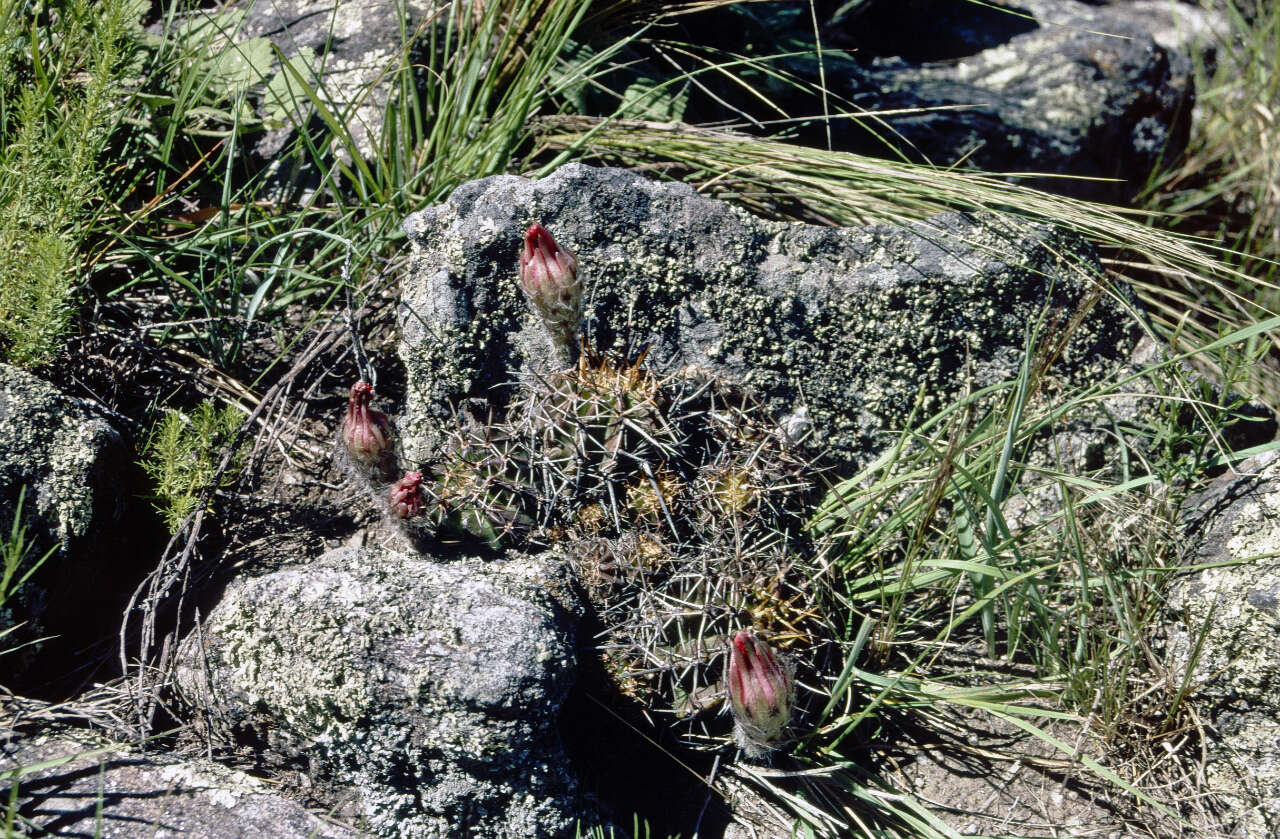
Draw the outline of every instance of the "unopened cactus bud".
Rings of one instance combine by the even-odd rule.
[[[735,722],[734,732],[735,740],[748,756],[754,758],[762,757],[776,746],[790,720],[794,693],[794,670],[778,653],[748,630],[742,630],[732,637],[727,680],[727,690]]]
[[[392,486],[389,492],[388,499],[389,508],[393,516],[400,519],[408,519],[414,517],[421,511],[424,501],[422,490],[422,473],[417,471],[409,471]]]
[[[389,451],[392,443],[391,426],[386,414],[371,405],[373,390],[371,385],[363,381],[359,381],[352,385],[342,431],[342,439],[347,451],[354,460],[365,465],[378,464]]]
[[[582,288],[578,277],[576,257],[568,248],[558,244],[541,224],[534,223],[526,230],[520,258],[520,285],[535,312],[543,324],[554,348],[569,360],[573,360],[577,347],[578,325],[582,312]]]

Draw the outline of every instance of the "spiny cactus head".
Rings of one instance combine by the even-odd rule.
[[[730,640],[729,663],[726,688],[735,722],[734,737],[749,757],[762,757],[776,746],[790,720],[794,695],[794,670],[775,650],[749,630],[741,630]]]
[[[637,518],[653,524],[664,522],[666,516],[675,506],[676,500],[682,493],[684,486],[677,476],[668,470],[662,469],[651,480],[645,475],[636,475],[633,485],[629,487],[627,495],[628,507]]]
[[[425,500],[422,491],[422,473],[417,471],[407,471],[391,488],[388,495],[388,505],[393,516],[400,519],[409,519],[421,512]]]
[[[588,345],[583,351],[575,367],[547,376],[543,393],[547,402],[545,412],[549,421],[569,421],[594,415],[611,416],[638,410],[658,411],[662,401],[659,381],[640,366],[642,359],[633,362],[597,354]]]
[[[437,465],[434,470],[437,476],[431,488],[434,499],[444,509],[454,509],[470,504],[481,493],[484,482],[482,461],[464,444],[457,444],[452,452],[454,456]]]
[[[349,399],[342,429],[342,441],[351,457],[359,463],[370,464],[378,462],[390,449],[392,442],[392,432],[390,423],[385,413],[372,406],[373,388],[368,382],[358,381],[350,387]]]
[[[518,413],[527,419],[544,449],[543,457],[559,464],[587,465],[597,481],[606,476],[612,479],[644,462],[655,471],[667,460],[676,456],[680,443],[664,414],[665,397],[657,380],[636,363],[599,356],[587,349],[575,367],[546,377],[544,384],[519,406]],[[595,487],[595,482],[590,480],[581,486]]]
[[[781,573],[769,577],[762,575],[740,583],[743,590],[743,601],[741,606],[752,625],[769,633],[775,647],[785,650],[804,647],[816,643],[814,634],[817,629],[815,622],[819,616],[815,609],[812,592],[802,584],[786,580]]]
[[[608,510],[602,502],[596,502],[577,507],[572,523],[575,531],[585,536],[596,536],[606,529],[613,523]]]
[[[616,547],[609,539],[598,537],[590,537],[575,541],[568,548],[567,553],[571,564],[591,599],[596,602],[603,602],[620,581]]]
[[[582,288],[578,274],[576,257],[568,248],[557,243],[548,231],[535,222],[526,230],[519,259],[519,278],[521,287],[532,308],[541,320],[554,346],[571,357],[576,342],[577,326],[582,312]]]
[[[608,395],[624,397],[636,402],[653,401],[658,394],[660,382],[642,366],[647,351],[633,361],[611,358],[588,349],[579,360],[577,371],[570,378],[580,391],[601,396]]]
[[[704,484],[702,488],[706,493],[707,499],[716,511],[731,518],[751,513],[759,503],[760,491],[756,483],[756,476],[750,468],[741,466],[728,466],[711,470],[702,476]]]
[[[640,580],[661,570],[671,559],[671,555],[663,541],[651,533],[643,531],[633,531],[620,539],[620,549],[622,558],[626,566],[631,572],[632,580]]]
[[[508,434],[506,426],[497,424],[462,427],[450,435],[446,447],[448,455],[433,468],[435,477],[426,490],[432,501],[428,516],[440,532],[457,536],[465,534],[481,539],[494,547],[510,547],[518,544],[533,531],[536,498],[531,491],[531,480],[525,456],[529,453],[521,448],[519,439]]]

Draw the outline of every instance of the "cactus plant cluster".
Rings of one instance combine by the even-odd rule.
[[[813,489],[812,470],[790,436],[749,393],[700,370],[658,376],[644,367],[644,356],[628,359],[595,352],[578,338],[582,288],[575,257],[535,223],[526,233],[519,261],[521,287],[563,366],[524,387],[501,417],[461,419],[433,463],[415,464],[395,480],[393,434],[385,416],[371,407],[368,386],[355,385],[341,437],[352,469],[381,493],[388,513],[416,536],[437,540],[481,540],[496,548],[559,548],[572,560],[605,628],[598,647],[619,689],[654,710],[665,710],[687,725],[691,740],[715,746],[726,740],[708,709],[728,706],[734,719],[734,739],[749,756],[762,757],[783,738],[794,698],[794,668],[764,638],[802,655],[816,643],[815,594],[799,523]]]

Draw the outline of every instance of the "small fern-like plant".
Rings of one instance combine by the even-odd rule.
[[[156,509],[163,517],[171,532],[176,532],[189,515],[195,511],[204,490],[217,479],[220,487],[233,481],[238,471],[238,463],[218,477],[219,455],[238,427],[241,418],[233,407],[218,408],[212,401],[203,401],[189,416],[177,411],[168,411],[154,427],[146,443],[142,465],[154,485],[153,501]]]

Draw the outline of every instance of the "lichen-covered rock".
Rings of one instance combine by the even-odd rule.
[[[244,10],[244,17],[236,38],[241,41],[253,38],[267,38],[317,92],[331,112],[343,120],[359,155],[370,158],[381,138],[385,108],[399,81],[391,71],[404,47],[404,32],[414,33],[433,5],[419,0],[273,0],[269,2],[244,1],[228,5],[223,14]],[[291,126],[269,130],[256,141],[255,153],[265,161],[272,161],[293,134]],[[285,86],[282,81],[278,90],[292,89],[289,99],[306,104],[309,100],[300,85]],[[263,100],[266,108],[279,108],[283,103],[269,93]],[[303,123],[311,108],[302,107],[295,116]]]
[[[179,681],[189,699],[233,730],[252,731],[278,759],[305,759],[318,780],[352,788],[359,796],[362,827],[382,837],[550,837],[564,835],[584,813],[556,729],[556,716],[577,667],[572,632],[578,616],[563,567],[548,559],[435,561],[381,550],[346,548],[333,551],[310,565],[234,582],[202,628],[184,647]]]
[[[124,745],[103,740],[83,732],[67,732],[0,741],[0,795],[8,803],[13,770],[19,773],[18,813],[41,835],[111,839],[169,839],[179,837],[194,839],[358,839],[360,832],[315,815],[260,780],[209,761],[151,753],[144,754]]]
[[[1149,30],[1153,39],[1166,51],[1193,56],[1214,50],[1217,44],[1226,42],[1231,32],[1230,20],[1222,10],[1186,2],[1168,2],[1164,0],[1126,0],[1126,2],[1114,3],[1109,10],[1113,14],[1135,21]]]
[[[653,182],[631,172],[572,164],[539,181],[500,175],[462,185],[444,203],[410,216],[405,225],[413,249],[412,268],[402,283],[400,352],[408,374],[407,407],[399,422],[410,461],[428,462],[434,455],[453,404],[472,396],[500,407],[515,376],[547,368],[548,344],[516,283],[516,256],[524,227],[537,220],[575,252],[584,288],[585,336],[597,351],[636,355],[646,348],[645,366],[659,375],[694,370],[751,389],[781,423],[812,423],[815,443],[849,464],[884,446],[886,429],[902,426],[923,390],[925,412],[937,409],[962,389],[970,361],[974,387],[1013,377],[1022,356],[1028,324],[1042,314],[1061,324],[1090,296],[1092,255],[1078,237],[1000,216],[944,215],[910,227],[835,228],[760,220],[680,184]],[[1086,316],[1063,357],[1069,375],[1102,376],[1127,357],[1137,338],[1133,320],[1104,295]]]
[[[27,488],[23,514],[36,516],[36,526],[46,548],[55,543],[65,552],[80,546],[118,514],[119,497],[112,491],[110,467],[123,456],[122,438],[102,409],[66,395],[38,377],[14,367],[0,363],[0,491],[6,512],[14,510],[22,487]]]
[[[908,3],[891,1],[866,4],[830,34],[837,39],[844,33],[862,63],[839,63],[826,70],[827,85],[861,111],[890,113],[876,118],[874,138],[858,121],[834,121],[835,142],[845,147],[882,154],[887,144],[914,158],[996,172],[1036,173],[1116,180],[1041,178],[1032,183],[1046,190],[1099,200],[1121,201],[1142,187],[1159,162],[1177,156],[1188,139],[1194,85],[1189,58],[1180,50],[1167,50],[1152,39],[1151,26],[1160,22],[1122,9],[1068,0],[1021,0],[1007,4],[976,4],[962,0],[916,0]]]
[[[1187,674],[1192,696],[1214,739],[1207,770],[1210,783],[1222,793],[1241,836],[1277,836],[1280,829],[1280,557],[1280,454],[1270,453],[1240,464],[1237,475],[1225,477],[1192,502],[1188,522],[1193,547],[1188,562],[1215,566],[1187,574],[1173,586],[1168,602],[1170,678],[1179,681],[1170,688],[1177,691]]]
[[[82,603],[97,596],[89,593],[102,574],[101,555],[108,534],[120,519],[129,494],[119,485],[128,460],[122,437],[101,408],[66,395],[38,377],[9,365],[0,364],[0,534],[8,537],[19,498],[23,496],[22,519],[32,560],[57,549],[37,576],[3,607],[8,614],[0,613],[0,630],[22,620],[29,623],[3,641],[7,647],[64,627],[47,625],[49,604],[64,587]],[[81,590],[62,585],[72,575]]]

